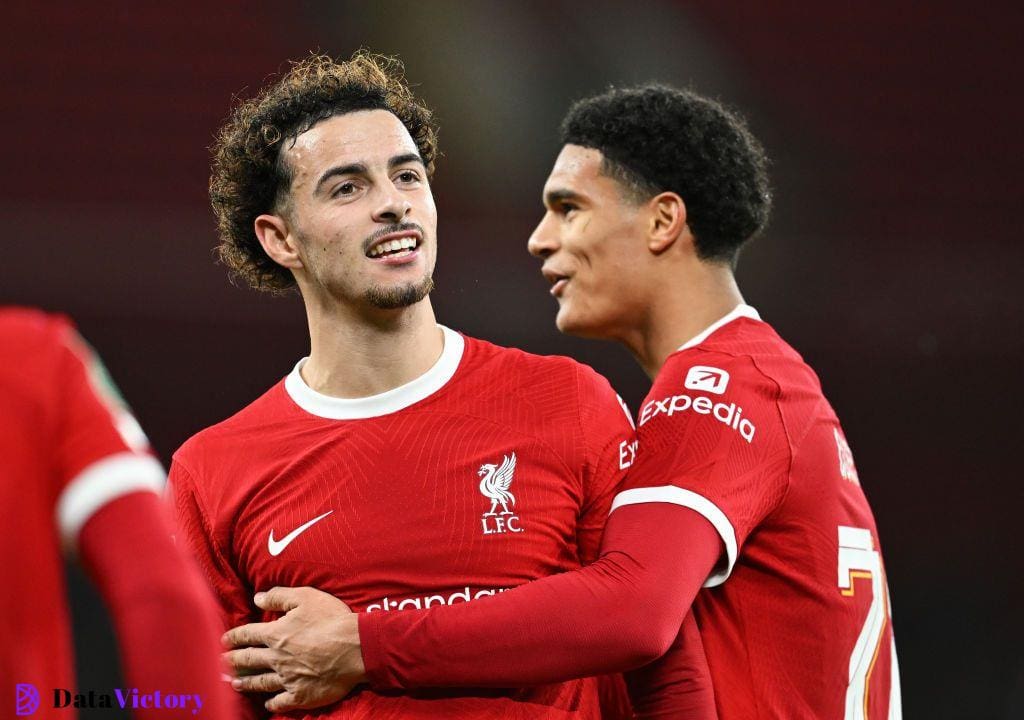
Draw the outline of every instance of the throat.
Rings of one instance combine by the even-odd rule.
[[[373,396],[392,390],[414,380],[427,372],[440,359],[444,346],[444,335],[427,303],[426,312],[415,313],[421,316],[413,321],[383,327],[369,323],[325,323],[315,329],[311,326],[311,350],[309,358],[300,371],[303,380],[314,391],[332,397],[351,399]]]

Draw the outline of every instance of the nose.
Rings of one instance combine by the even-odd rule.
[[[403,221],[412,209],[412,203],[401,191],[392,184],[388,183],[382,189],[376,208],[373,213],[374,222],[385,223],[398,223]]]
[[[544,259],[554,253],[559,247],[556,225],[551,220],[552,213],[548,212],[541,220],[533,232],[528,241],[528,250],[533,256]]]

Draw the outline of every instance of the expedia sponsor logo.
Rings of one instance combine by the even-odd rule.
[[[709,366],[692,366],[688,372],[683,385],[688,389],[708,392],[721,395],[727,388],[730,377],[729,373],[722,369]]]
[[[677,413],[691,411],[698,414],[711,416],[721,423],[738,432],[746,442],[751,443],[756,431],[755,425],[748,419],[743,416],[743,409],[734,403],[716,402],[705,396],[692,397],[684,393],[659,400],[653,400],[645,404],[641,412],[639,423],[641,427],[661,414],[670,417]]]
[[[472,590],[468,585],[458,591],[446,594],[440,593],[407,598],[399,600],[385,597],[378,601],[370,604],[366,607],[365,612],[415,609],[423,609],[435,606],[446,605],[451,605],[462,602],[467,602],[503,592],[509,588],[497,588]]]

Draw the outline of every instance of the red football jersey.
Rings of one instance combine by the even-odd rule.
[[[671,502],[691,508],[706,517],[720,534],[727,554],[694,604],[713,680],[720,716],[725,720],[781,718],[892,718],[900,716],[899,685],[888,592],[875,523],[857,475],[849,445],[812,369],[748,306],[742,305],[669,357],[641,408],[637,424],[640,453],[612,508],[643,502]]]
[[[33,684],[45,705],[53,688],[75,688],[73,657],[61,552],[74,547],[77,536],[91,516],[110,501],[140,489],[160,491],[165,477],[159,463],[148,454],[146,438],[108,379],[102,365],[66,319],[30,309],[0,309],[0,507],[5,508],[3,540],[0,544],[0,563],[10,589],[0,596],[0,704],[6,713],[15,706],[15,684]]]
[[[253,606],[253,593],[276,586],[312,586],[340,597],[355,611],[386,612],[481,600],[528,581],[577,567],[595,557],[609,506],[632,456],[633,424],[608,382],[588,368],[566,358],[540,357],[467,338],[445,328],[444,352],[433,368],[410,384],[364,399],[337,399],[317,393],[306,385],[299,372],[302,362],[285,379],[240,413],[192,438],[175,455],[170,481],[182,530],[221,601],[226,627],[273,618]],[[460,689],[396,692],[362,689],[325,712],[330,718],[431,717],[571,718],[598,717],[598,680],[591,678],[552,685],[519,689]]]

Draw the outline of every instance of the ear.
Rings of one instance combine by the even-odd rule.
[[[678,241],[683,241],[683,235],[687,228],[686,224],[687,216],[685,203],[678,194],[671,192],[663,192],[651,199],[648,204],[651,211],[647,244],[650,251],[656,255],[663,253]]]
[[[261,245],[268,256],[281,266],[294,270],[303,268],[295,237],[291,234],[287,221],[281,215],[263,214],[255,218],[254,227],[255,233]]]

